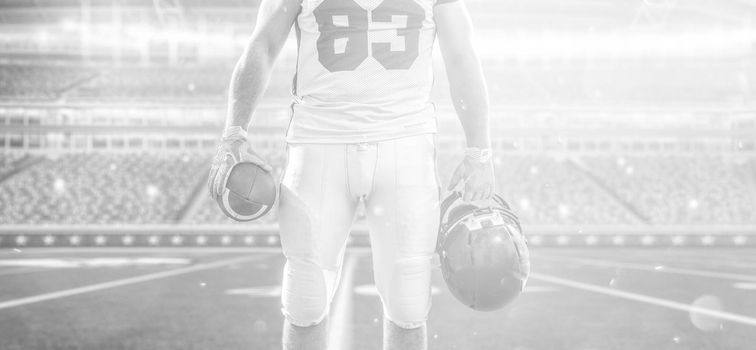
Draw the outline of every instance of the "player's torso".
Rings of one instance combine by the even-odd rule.
[[[433,19],[433,7],[436,0],[303,0],[301,12],[297,18],[298,54],[295,94],[294,117],[289,133],[289,141],[344,142],[372,140],[386,138],[398,133],[414,134],[435,131],[435,121],[429,99],[433,79],[431,54],[435,37],[435,25]]]

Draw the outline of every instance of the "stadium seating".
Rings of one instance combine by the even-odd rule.
[[[30,156],[19,153],[7,153],[0,156],[0,179],[4,178],[8,175],[16,170],[21,164],[25,160]]]
[[[679,224],[756,224],[756,159],[735,159],[725,156],[654,155],[557,157],[543,154],[521,154],[509,153],[496,157],[498,190],[520,215],[524,223],[541,225],[642,224],[674,225]],[[11,224],[133,224],[156,223],[221,224],[234,223],[221,213],[204,188],[211,154],[207,152],[181,154],[101,152],[63,155],[45,158],[0,183],[0,222]],[[281,178],[286,159],[283,147],[259,148],[260,153],[273,165],[276,177]],[[460,159],[452,156],[455,152],[439,152],[438,165],[443,187],[447,184],[452,171]],[[0,154],[0,178],[22,164],[28,155],[16,153]],[[258,223],[276,223],[275,211]]]
[[[591,223],[614,224],[634,224],[640,221],[597,186],[575,169],[570,160],[541,156],[503,156],[505,165],[499,165],[499,191],[510,203],[526,224],[580,224]]]
[[[46,159],[0,184],[0,221],[9,224],[120,224],[171,223],[175,221],[196,187],[202,171],[208,160],[203,156],[160,154],[108,154],[95,153],[65,155]]]
[[[745,161],[719,156],[695,155],[691,156],[651,155],[649,156],[597,156],[585,158],[586,164],[620,199],[631,205],[644,215],[652,224],[735,224],[756,223],[756,198],[754,191],[756,180],[756,168],[753,160]]]
[[[504,154],[494,159],[497,170],[497,192],[507,200],[525,224],[586,224],[591,223],[614,224],[633,224],[641,221],[577,170],[568,160],[541,155],[526,155]],[[450,152],[440,152],[438,165],[442,183],[446,187],[453,170],[459,162],[459,158],[444,158],[443,154],[454,154]]]
[[[233,67],[227,64],[207,69],[198,69],[191,67],[157,67],[145,68],[130,66],[122,68],[106,67],[98,65],[87,66],[75,65],[9,65],[0,65],[0,99],[12,101],[20,99],[53,99],[64,96],[68,101],[104,102],[113,101],[128,101],[155,102],[166,101],[199,102],[222,102],[228,88]],[[289,99],[294,72],[295,62],[282,60],[271,73],[276,77],[270,80],[266,92],[266,99]]]
[[[53,99],[59,97],[61,93],[77,84],[93,77],[97,73],[88,69],[77,67],[58,66],[12,65],[0,65],[0,98],[11,99]]]
[[[231,71],[168,69],[155,70],[151,69],[128,68],[130,69],[116,69],[104,71],[95,78],[73,91],[70,96],[75,99],[93,99],[101,101],[137,99],[178,99],[199,98],[218,99],[222,97],[227,86]]]

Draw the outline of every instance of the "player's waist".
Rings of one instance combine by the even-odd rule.
[[[286,142],[292,144],[348,144],[371,143],[403,138],[427,134],[436,134],[437,128],[427,125],[423,128],[419,127],[384,130],[363,130],[352,132],[341,130],[311,130],[300,128],[293,126],[287,131]]]
[[[320,118],[331,118],[337,120],[348,120],[363,119],[380,121],[401,119],[424,115],[433,114],[435,110],[435,106],[426,99],[409,99],[402,101],[386,101],[380,100],[376,101],[362,100],[322,100],[306,97],[295,97],[292,103],[292,108],[294,116],[301,115],[313,115]]]
[[[371,108],[361,109],[357,108],[328,110],[307,107],[295,104],[293,108],[293,113],[286,140],[292,143],[346,143],[371,142],[426,133],[434,133],[438,130],[433,105],[427,104],[421,108],[408,111],[390,111],[384,110],[379,112]]]

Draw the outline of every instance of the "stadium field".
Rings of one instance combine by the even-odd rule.
[[[278,248],[17,248],[0,250],[0,349],[274,349],[280,347],[282,319],[279,300],[283,257]],[[756,285],[756,251],[752,248],[536,248],[532,249],[533,273],[523,296],[506,309],[488,313],[473,312],[457,302],[447,290],[437,269],[433,285],[434,302],[429,321],[429,343],[431,349],[514,349],[518,350],[579,349],[748,349],[756,338],[756,299],[752,298]],[[330,310],[330,344],[332,349],[380,349],[381,307],[373,285],[369,249],[352,247],[347,253],[341,286]]]
[[[718,350],[756,350],[756,0],[108,0],[0,0],[0,350]],[[283,320],[281,294],[300,325],[315,324],[324,303],[330,303],[328,327],[297,327]],[[236,164],[248,160],[269,171],[237,171]],[[382,319],[390,313],[397,326],[419,325],[422,331],[402,331]],[[429,280],[427,258],[434,246],[433,269]],[[338,287],[330,282],[337,268],[341,277]],[[384,304],[373,280],[378,273]],[[381,256],[373,266],[371,244]],[[426,308],[429,288],[433,307]]]

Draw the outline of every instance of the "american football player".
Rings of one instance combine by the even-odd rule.
[[[491,159],[487,90],[479,60],[472,42],[472,24],[463,0],[261,0],[256,26],[231,79],[226,131],[208,183],[214,196],[220,195],[219,180],[232,162],[242,159],[266,166],[265,161],[253,151],[245,133],[264,90],[275,60],[294,25],[296,31],[298,52],[293,90],[292,117],[287,133],[288,161],[280,187],[278,213],[282,247],[285,258],[281,309],[285,317],[283,341],[284,349],[326,349],[327,315],[340,279],[345,246],[358,202],[364,201],[371,241],[375,283],[384,308],[384,349],[427,349],[426,321],[430,307],[431,262],[438,232],[440,191],[435,168],[435,134],[438,129],[430,94],[433,81],[432,50],[437,36],[450,83],[454,105],[465,132],[468,148],[449,185],[450,189],[461,183],[464,200],[472,201],[490,198],[494,187],[494,172]]]

